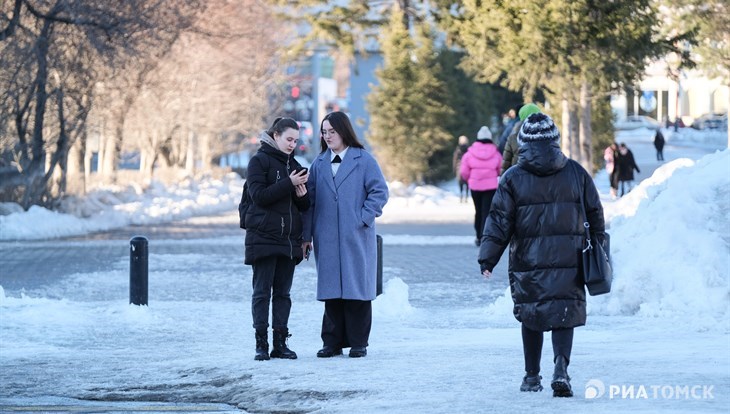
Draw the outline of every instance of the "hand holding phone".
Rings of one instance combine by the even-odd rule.
[[[308,179],[308,170],[305,168],[301,168],[303,169],[298,169],[291,172],[290,176],[289,176],[292,183],[295,186],[306,183]]]

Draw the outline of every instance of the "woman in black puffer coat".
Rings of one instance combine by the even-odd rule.
[[[252,201],[246,213],[245,263],[253,266],[253,289],[252,306],[253,326],[256,331],[256,360],[267,360],[271,358],[297,359],[297,355],[287,347],[288,323],[291,306],[290,292],[295,266],[303,260],[302,241],[302,225],[301,212],[309,208],[310,202],[306,187],[309,174],[294,158],[292,154],[299,138],[299,126],[292,118],[278,118],[270,129],[260,134],[261,147],[248,163],[247,174],[248,191]],[[269,355],[268,340],[268,315],[270,301],[272,305],[273,348]]]
[[[544,331],[552,331],[555,368],[552,384],[555,396],[572,396],[567,369],[571,354],[574,327],[584,325],[586,321],[586,295],[581,273],[579,257],[584,242],[583,213],[580,203],[583,195],[588,222],[598,241],[603,242],[605,229],[602,206],[592,178],[578,163],[565,157],[559,146],[559,133],[550,117],[540,112],[529,116],[522,125],[518,137],[520,146],[518,164],[506,172],[501,180],[486,223],[480,248],[479,261],[484,276],[488,278],[509,243],[509,278],[516,319],[521,322],[526,374],[521,387],[521,391],[541,391],[540,360]]]

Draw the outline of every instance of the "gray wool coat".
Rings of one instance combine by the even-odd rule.
[[[321,153],[313,162],[310,168],[310,175],[307,185],[311,203],[309,210],[303,216],[303,237],[305,241],[312,241],[318,276],[317,300],[341,299],[370,301],[376,299],[377,256],[375,218],[382,214],[382,210],[388,199],[388,188],[379,166],[373,157],[363,149],[349,147],[335,177],[333,177],[331,167],[331,149]]]

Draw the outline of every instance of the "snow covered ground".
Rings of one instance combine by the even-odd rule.
[[[401,268],[385,266],[385,293],[375,301],[373,330],[368,358],[317,359],[322,308],[313,298],[317,278],[312,266],[298,267],[293,290],[292,348],[299,353],[298,361],[253,361],[253,337],[250,325],[250,268],[223,254],[152,254],[149,286],[156,299],[149,307],[128,306],[128,257],[120,257],[109,270],[77,274],[35,290],[0,291],[0,412],[55,405],[93,411],[154,411],[161,401],[160,412],[173,410],[203,412],[239,409],[254,412],[322,412],[353,413],[388,412],[567,412],[728,412],[730,408],[730,154],[719,137],[689,132],[668,136],[664,163],[656,162],[648,131],[618,137],[633,150],[645,178],[626,197],[610,200],[605,173],[596,174],[611,232],[615,278],[612,294],[589,298],[588,325],[577,330],[570,369],[575,399],[553,399],[550,392],[519,393],[523,365],[519,325],[511,315],[512,303],[502,273],[485,282],[474,260],[473,290],[496,290],[493,303],[453,300],[464,285],[434,282],[409,287],[399,275]],[[133,190],[100,192],[69,209],[90,216],[82,219],[37,208],[0,218],[0,246],[48,243],[28,240],[88,233],[137,223],[150,224],[235,210],[242,182],[232,175],[220,180],[188,181],[171,188],[156,187],[148,194]],[[392,197],[379,223],[469,223],[473,213],[471,204],[459,203],[454,186],[406,188],[391,182]],[[385,245],[458,246],[474,251],[472,235],[384,235]],[[547,333],[543,354],[543,384],[549,387],[552,349]],[[226,244],[241,240],[211,239],[192,242]],[[187,241],[157,241],[177,246]],[[435,271],[448,271],[448,262]]]

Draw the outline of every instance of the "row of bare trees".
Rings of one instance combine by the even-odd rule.
[[[111,183],[116,180],[120,155],[125,151],[140,152],[144,178],[151,179],[154,164],[185,168],[192,173],[197,168],[207,169],[215,157],[237,148],[240,135],[260,129],[276,104],[272,99],[283,76],[277,47],[285,33],[278,31],[268,6],[257,0],[126,0],[122,2],[95,0],[7,0],[0,3],[0,201],[17,201],[26,208],[34,204],[51,206],[73,186],[84,191],[91,178]],[[96,174],[92,174],[91,160],[94,153],[98,155]]]

